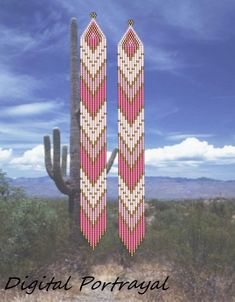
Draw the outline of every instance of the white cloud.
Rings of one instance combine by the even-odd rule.
[[[220,165],[228,165],[235,164],[235,146],[230,145],[226,145],[222,147],[216,147],[210,144],[206,141],[202,141],[194,137],[192,137],[184,140],[178,144],[166,146],[160,148],[148,149],[145,152],[145,157],[146,171],[148,175],[148,167],[153,169],[158,168],[152,175],[159,174],[171,176],[188,176],[192,174],[192,168],[199,168],[193,171],[199,174],[201,170],[202,175],[205,168],[209,165],[217,166]],[[10,168],[16,171],[30,171],[34,177],[34,172],[40,172],[42,176],[43,174],[46,175],[44,164],[44,149],[42,143],[26,151],[20,156],[12,158],[12,149],[0,149],[0,162],[8,163]],[[111,175],[117,175],[118,171],[118,157],[116,157],[114,164],[110,172]],[[107,160],[111,154],[109,150],[107,153]]]
[[[14,158],[10,160],[10,165],[17,169],[24,170],[40,171],[45,171],[44,160],[44,148],[42,144],[36,146],[31,149],[27,150],[20,156]],[[117,158],[117,155],[115,160],[114,165],[109,173],[116,174],[117,172],[118,156]],[[112,152],[108,151],[107,154],[107,160],[108,160]],[[70,161],[70,157],[68,153],[68,168]],[[0,162],[1,160],[1,148],[0,150]],[[51,152],[53,153],[53,149]]]
[[[109,173],[112,175],[115,175],[115,177],[118,173],[118,167],[113,165]]]
[[[14,158],[9,161],[10,165],[16,169],[23,170],[30,170],[33,172],[45,172],[46,175],[46,173],[44,161],[44,146],[41,144],[36,146],[31,149],[27,150],[20,156]],[[68,160],[67,165],[69,168],[70,160],[70,156],[68,153]],[[53,154],[53,149],[52,147],[51,154]]]
[[[47,101],[43,102],[39,102],[24,104],[14,106],[10,106],[5,108],[3,108],[1,112],[5,115],[14,116],[22,116],[35,115],[45,113],[53,110],[61,106],[61,103],[59,103],[55,101]]]
[[[13,158],[10,162],[10,164],[17,168],[21,170],[29,170],[42,171],[45,169],[44,166],[44,149],[42,144],[40,144],[33,148],[24,152],[22,156],[17,157]]]
[[[197,166],[201,164],[212,163],[217,165],[224,164],[235,164],[235,146],[227,145],[220,148],[214,146],[210,144],[206,141],[201,141],[193,136],[182,141],[181,143],[169,146],[165,146],[160,148],[150,149],[145,150],[145,161],[146,165],[158,167],[169,166],[174,165],[183,166],[188,165],[193,166]]]
[[[12,153],[12,149],[6,149],[0,148],[0,161],[1,163],[4,162],[8,161],[11,157]]]

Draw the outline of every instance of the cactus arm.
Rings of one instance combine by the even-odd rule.
[[[58,174],[57,173],[53,179],[55,183],[56,186],[60,192],[66,195],[68,195],[72,194],[72,190],[68,184],[66,183],[65,182],[61,175],[61,173]]]
[[[68,154],[68,150],[67,146],[63,146],[62,149],[62,158],[61,169],[62,177],[66,177],[67,175],[67,162]]]
[[[118,148],[115,148],[112,152],[112,153],[107,163],[106,168],[106,172],[108,175],[109,171],[110,171],[115,159],[118,152]]]
[[[54,174],[60,170],[60,166],[61,150],[60,152],[61,147],[60,136],[60,132],[59,128],[54,128],[53,131],[53,160]]]
[[[53,173],[53,169],[51,157],[51,145],[50,138],[47,134],[45,137],[44,135],[44,158],[46,170],[50,178],[54,179]]]
[[[53,174],[53,178],[57,187],[63,194],[70,195],[72,190],[68,184],[66,184],[62,176],[61,172],[60,159],[61,155],[60,148],[60,131],[58,128],[54,128],[56,129],[53,129],[53,169],[54,173]]]

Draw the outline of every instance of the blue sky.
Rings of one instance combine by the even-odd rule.
[[[42,139],[44,134],[50,134],[54,127],[61,127],[63,144],[68,142],[70,85],[69,80],[69,23],[71,17],[76,16],[78,20],[79,37],[88,24],[90,11],[96,11],[98,15],[97,20],[106,36],[108,45],[108,64],[107,68],[108,80],[107,102],[108,118],[108,150],[111,151],[117,144],[117,87],[116,46],[127,27],[127,20],[132,17],[135,21],[135,28],[145,45],[145,121],[146,175],[155,175],[193,177],[208,177],[222,179],[235,179],[235,87],[234,83],[235,67],[235,36],[234,29],[235,1],[231,0],[218,1],[210,0],[148,0],[144,1],[108,0],[93,1],[69,0],[30,0],[0,0],[0,104],[1,108],[0,123],[0,165],[11,177],[28,176],[41,176],[46,175],[43,165],[43,156]],[[114,166],[113,173],[118,169]]]

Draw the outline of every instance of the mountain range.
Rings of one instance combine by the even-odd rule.
[[[206,178],[199,178],[195,179],[181,178],[159,177],[145,177],[145,194],[146,200],[155,199],[169,200],[173,199],[175,200],[204,198],[214,198],[218,197],[225,198],[235,198],[235,180],[227,181],[218,180]],[[57,189],[53,182],[49,177],[45,176],[46,177],[32,178],[22,178],[11,179],[11,184],[14,186],[23,188],[28,196],[33,196],[54,198],[63,196]],[[107,194],[109,200],[116,200],[118,195],[118,181],[117,177],[109,177],[107,181]]]

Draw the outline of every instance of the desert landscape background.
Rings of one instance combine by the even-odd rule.
[[[235,107],[235,88],[234,84],[235,64],[234,56],[235,48],[234,24],[235,1],[193,0],[136,1],[114,0],[91,1],[73,0],[10,1],[0,0],[0,102],[1,106],[0,133],[0,302],[78,302],[125,301],[168,302],[235,302],[235,138],[234,117]],[[77,69],[79,62],[80,36],[87,26],[90,12],[96,12],[98,21],[107,39],[107,152],[109,156],[118,146],[117,46],[127,27],[127,23],[130,18],[134,20],[134,28],[144,43],[145,119],[145,202],[146,236],[134,256],[130,256],[118,237],[118,161],[114,160],[109,176],[107,192],[108,221],[107,232],[93,252],[86,241],[74,239],[71,229],[79,214],[72,220],[68,210],[68,198],[60,193],[46,174],[44,154],[47,153],[47,167],[48,173],[69,189],[75,189],[79,192],[79,177],[70,182],[65,172],[78,176],[65,168],[74,149],[68,146],[71,137],[70,121],[78,121],[77,102],[80,98],[77,87],[80,74]],[[142,296],[131,291],[78,291],[82,275],[93,274],[97,280],[112,281],[118,276],[124,280],[162,280],[169,276],[169,291],[150,291]],[[48,292],[36,291],[30,296],[19,290],[4,291],[4,287],[10,275],[25,278],[28,274],[29,282],[45,275],[64,280],[67,276],[72,275],[73,288],[69,292],[56,291]],[[55,138],[52,150],[57,150],[56,178],[49,159],[53,132]],[[79,173],[78,154],[79,128],[74,128],[72,140],[77,142],[77,160],[69,166]],[[59,167],[59,129],[61,129],[61,149],[69,151]],[[68,189],[70,193],[71,213],[79,202],[74,203],[74,191]]]
[[[57,279],[64,280],[65,276],[72,275],[72,290],[65,293],[61,291],[50,292],[36,291],[30,296],[20,291],[0,291],[0,300],[6,302],[11,301],[74,301],[155,301],[176,302],[181,301],[230,302],[234,301],[235,255],[235,200],[221,197],[194,199],[169,200],[149,199],[146,203],[146,237],[134,256],[130,256],[118,238],[117,227],[118,204],[116,199],[108,203],[108,223],[107,232],[93,252],[86,242],[79,245],[70,239],[68,205],[66,198],[29,197],[24,190],[14,186],[5,175],[1,173],[0,189],[1,193],[0,206],[0,217],[1,221],[0,236],[1,243],[0,250],[0,274],[2,289],[5,285],[9,276],[18,276],[23,278],[27,275],[34,279],[44,275],[51,276],[55,275]],[[123,280],[163,280],[169,275],[169,291],[148,291],[144,296],[132,291],[92,291],[87,290],[79,292],[81,277],[86,275],[94,275],[97,280],[112,281],[118,276]]]

